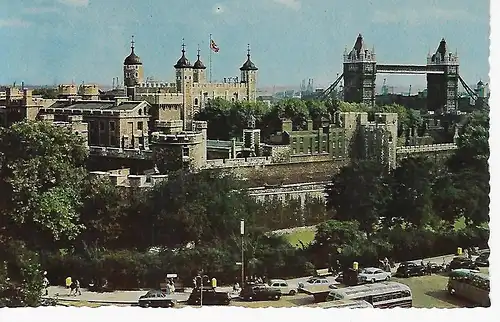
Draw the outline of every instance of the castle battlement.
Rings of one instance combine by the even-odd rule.
[[[156,120],[155,123],[155,127],[160,128],[182,128],[183,126],[183,121],[181,120]]]
[[[194,83],[193,86],[195,88],[199,88],[208,89],[212,88],[223,89],[239,89],[246,88],[247,84],[245,83]]]
[[[201,144],[204,139],[202,133],[184,132],[173,134],[162,134],[158,132],[152,133],[152,143],[157,144],[184,145]]]

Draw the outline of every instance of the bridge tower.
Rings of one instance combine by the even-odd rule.
[[[438,68],[438,69],[443,71],[443,74],[427,73],[427,110],[446,113],[456,111],[458,108],[458,101],[459,95],[458,91],[459,77],[459,62],[457,53],[448,52],[445,39],[443,38],[434,54],[429,54],[427,58],[427,66],[429,70]]]
[[[376,58],[374,49],[370,50],[366,48],[361,34],[359,34],[354,45],[354,46],[350,52],[345,51],[344,56],[343,70],[344,84],[344,101],[355,103],[363,103],[369,106],[375,106],[375,91],[376,69]]]

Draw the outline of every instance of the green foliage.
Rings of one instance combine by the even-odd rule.
[[[43,285],[43,280],[38,257],[35,253],[26,248],[23,242],[15,241],[10,241],[5,243],[0,244],[0,257],[3,261],[0,265],[0,307],[6,306],[11,307],[36,306],[40,305]]]
[[[56,99],[58,96],[58,89],[56,88],[51,88],[47,87],[43,88],[33,89],[33,95],[40,95],[45,99]]]
[[[393,193],[387,217],[393,219],[401,219],[405,222],[418,227],[422,227],[428,223],[433,214],[432,196],[433,196],[432,186],[435,175],[433,169],[434,164],[424,157],[418,157],[416,158],[409,158],[402,160],[400,165],[395,169],[392,175],[393,187]]]
[[[234,177],[217,172],[186,173],[180,172],[173,175],[165,182],[154,188],[149,201],[149,210],[156,222],[159,235],[156,240],[160,245],[169,246],[180,246],[192,242],[197,243],[208,243],[230,237],[238,233],[241,218],[250,223],[254,222],[248,207],[252,204],[248,200],[249,196],[238,190],[243,187]]]
[[[79,191],[84,172],[84,165],[87,153],[82,143],[82,139],[68,129],[57,127],[45,122],[20,122],[8,128],[0,128],[0,189],[2,193],[0,197],[0,213],[4,218],[7,226],[1,227],[3,234],[20,237],[33,246],[47,246],[54,241],[61,241],[75,238],[81,228],[78,222]]]
[[[391,197],[391,190],[388,180],[387,169],[380,163],[369,160],[356,162],[349,166],[342,168],[339,173],[334,176],[331,184],[327,190],[327,207],[335,211],[335,219],[347,221],[356,220],[360,222],[361,230],[369,234],[375,230],[375,225],[378,223],[380,215],[385,213]]]

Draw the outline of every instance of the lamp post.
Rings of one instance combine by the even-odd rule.
[[[244,285],[244,220],[241,220],[240,222],[240,226],[241,244],[241,280],[242,284],[241,285],[243,289]]]

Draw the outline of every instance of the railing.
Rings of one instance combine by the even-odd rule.
[[[420,145],[397,147],[396,152],[397,154],[410,153],[417,153],[434,152],[441,151],[454,150],[458,148],[456,144],[454,143],[445,143],[443,144],[421,145]]]

